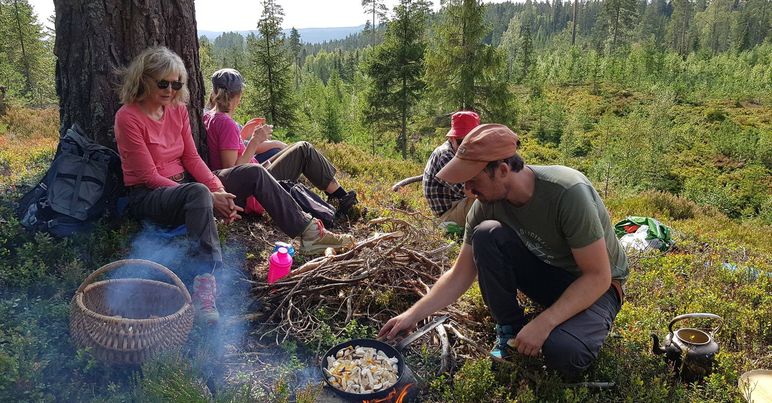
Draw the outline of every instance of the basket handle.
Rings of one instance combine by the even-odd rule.
[[[85,279],[76,292],[76,294],[80,293],[99,276],[104,273],[126,265],[141,265],[149,267],[158,271],[166,275],[181,291],[187,303],[192,303],[192,299],[187,289],[177,275],[167,268],[157,263],[143,259],[124,259],[109,263],[101,267],[92,273]]]

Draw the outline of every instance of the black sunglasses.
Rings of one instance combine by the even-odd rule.
[[[181,89],[183,87],[184,83],[180,81],[171,81],[171,82],[167,80],[160,80],[156,82],[158,88],[163,90],[168,88],[171,84],[171,88],[176,91]]]

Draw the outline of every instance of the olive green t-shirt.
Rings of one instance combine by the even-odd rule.
[[[467,215],[464,242],[471,245],[474,228],[484,220],[496,220],[514,230],[532,253],[547,264],[564,269],[578,277],[581,273],[570,250],[584,247],[604,237],[609,258],[613,278],[623,282],[628,274],[627,258],[616,237],[607,211],[600,197],[588,179],[579,171],[563,166],[537,166],[527,165],[525,169],[531,169],[536,177],[533,197],[524,206],[514,206],[505,199],[487,204],[476,200]]]

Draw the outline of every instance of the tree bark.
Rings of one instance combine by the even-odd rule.
[[[92,1],[88,0],[54,0],[56,38],[54,52],[57,58],[56,67],[56,88],[60,106],[61,134],[74,123],[78,123],[90,138],[101,144],[115,149],[114,116],[120,106],[117,91],[121,80],[117,73],[118,69],[126,67],[138,53],[150,46],[165,46],[180,55],[187,69],[190,100],[188,107],[193,138],[203,157],[206,157],[206,137],[201,119],[204,105],[204,82],[200,69],[194,0],[145,0],[141,1],[111,0]]]

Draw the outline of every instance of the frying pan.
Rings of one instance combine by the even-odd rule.
[[[448,316],[441,316],[433,320],[408,336],[401,341],[395,346],[393,346],[385,342],[373,339],[355,339],[344,342],[334,346],[325,353],[320,363],[320,367],[325,383],[334,391],[342,397],[351,400],[364,400],[379,399],[387,396],[396,387],[401,383],[405,370],[405,361],[401,351],[408,345],[440,324],[447,320]],[[370,347],[377,350],[381,350],[389,357],[396,357],[398,361],[397,364],[397,381],[389,387],[376,392],[366,393],[357,393],[347,392],[331,384],[324,372],[327,367],[327,358],[332,357],[334,359],[337,352],[350,346]]]

